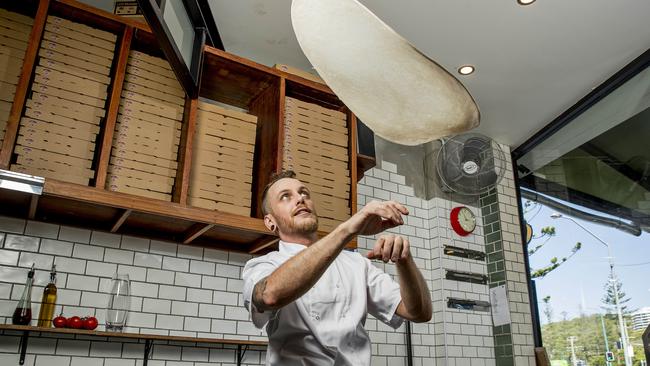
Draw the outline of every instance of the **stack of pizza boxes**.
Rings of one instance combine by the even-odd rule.
[[[33,19],[24,15],[0,9],[0,147],[4,138],[6,126],[23,63],[23,59],[26,51],[31,30],[33,23]]]
[[[93,162],[97,137],[101,120],[105,117],[105,108],[116,41],[116,35],[65,19],[48,16],[38,55],[38,62],[29,98],[26,103],[26,110],[20,122],[16,149],[17,159],[10,169],[15,171],[85,185],[94,177]]]
[[[129,55],[111,153],[106,186],[108,190],[127,193],[170,202],[178,165],[178,156],[185,101],[185,94],[170,66],[166,60],[133,50]]]
[[[349,166],[347,115],[344,113],[293,98],[287,97],[285,106],[283,168],[295,171],[299,179],[307,184],[311,191],[313,200],[315,201],[319,218],[319,230],[326,231],[331,231],[341,222],[350,217],[350,186],[351,182]]]
[[[188,203],[193,206],[216,210],[250,217],[251,211],[252,173],[257,121],[257,117],[243,112],[225,108],[211,103],[199,101],[198,110],[193,146],[193,154],[189,192]]]

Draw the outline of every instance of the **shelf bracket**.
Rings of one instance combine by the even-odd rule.
[[[188,244],[196,239],[215,226],[214,224],[200,224],[200,223],[192,226],[185,234],[183,240],[182,239],[183,244]]]
[[[244,349],[240,343],[237,347],[237,365],[240,366],[241,366],[242,362],[246,352],[248,349],[248,345],[244,345]]]
[[[117,232],[132,212],[132,210],[130,209],[125,209],[113,226],[109,232],[113,233]]]
[[[19,365],[24,365],[25,361],[27,347],[29,336],[29,331],[24,331],[22,337],[21,335],[20,348],[20,354]]]
[[[147,339],[146,341],[145,339],[144,355],[143,362],[143,366],[147,366],[148,362],[149,357],[150,358],[153,348],[153,341],[149,339]]]

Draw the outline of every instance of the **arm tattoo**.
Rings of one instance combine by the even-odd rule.
[[[263,299],[263,295],[267,284],[267,277],[265,277],[256,284],[254,288],[252,301],[258,311],[262,312],[268,309],[266,306]]]

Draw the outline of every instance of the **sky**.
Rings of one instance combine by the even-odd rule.
[[[536,236],[542,227],[551,226],[556,227],[556,236],[551,239],[537,252],[530,257],[530,265],[533,270],[548,266],[552,257],[567,257],[577,242],[582,242],[582,248],[565,263],[544,277],[536,280],[538,303],[541,323],[547,323],[546,318],[543,312],[544,305],[541,301],[546,296],[551,296],[550,302],[553,313],[553,321],[563,320],[562,312],[567,311],[567,320],[580,315],[582,304],[585,315],[602,312],[602,299],[605,292],[604,286],[608,279],[609,270],[607,248],[583,229],[568,219],[553,219],[549,217],[555,210],[542,206],[525,214],[525,218],[533,227]],[[650,306],[650,234],[645,232],[638,237],[613,228],[573,218],[578,222],[599,237],[609,245],[614,259],[614,269],[622,284],[622,290],[630,300],[627,305],[632,310]],[[546,239],[533,239],[529,245],[530,249],[541,243]]]

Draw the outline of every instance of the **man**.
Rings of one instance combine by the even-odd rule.
[[[432,311],[429,290],[411,255],[408,240],[399,236],[389,235],[379,238],[366,259],[358,253],[343,250],[346,244],[357,235],[373,235],[403,224],[402,215],[408,215],[408,210],[401,204],[394,202],[371,202],[325,237],[317,239],[318,216],[308,188],[290,170],[273,178],[264,191],[262,202],[265,226],[280,237],[279,250],[246,262],[243,274],[244,284],[243,293],[245,304],[256,327],[261,329],[266,325],[269,342],[266,365],[370,365],[371,352],[368,334],[363,327],[368,313],[394,328],[399,327],[404,319],[416,322],[425,322],[431,319]],[[370,259],[379,259],[396,264],[400,284],[371,264]]]

